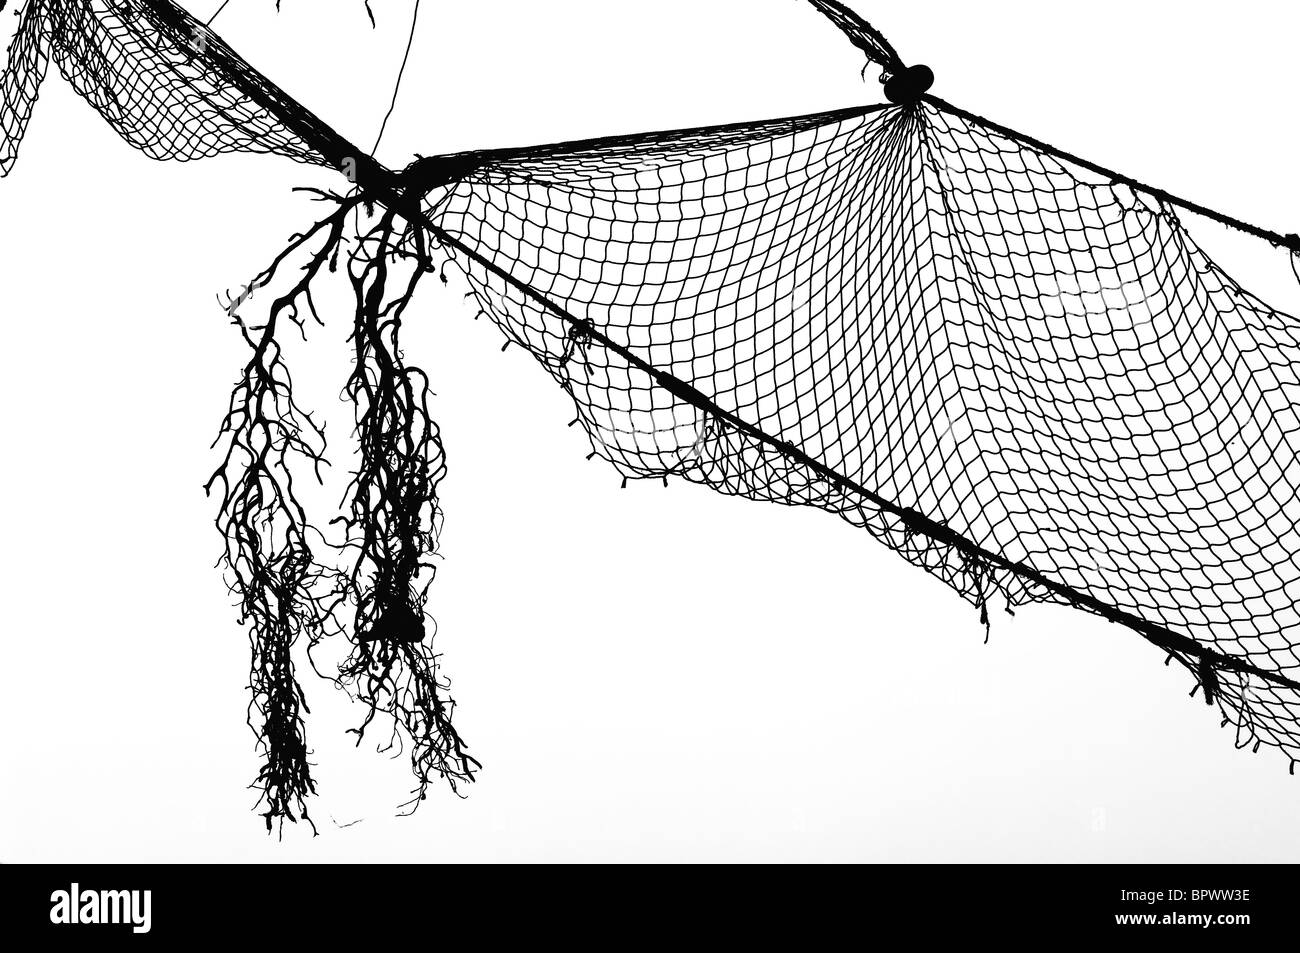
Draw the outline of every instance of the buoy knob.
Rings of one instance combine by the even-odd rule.
[[[905,69],[891,76],[884,86],[884,90],[887,100],[897,105],[910,105],[918,102],[934,83],[934,73],[928,66],[917,65]]]

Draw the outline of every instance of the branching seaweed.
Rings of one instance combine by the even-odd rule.
[[[249,719],[266,759],[256,780],[269,829],[276,819],[309,819],[304,799],[314,792],[302,715],[309,710],[294,671],[292,648],[305,634],[309,650],[328,636],[347,632],[351,649],[331,678],[367,708],[356,733],[359,743],[378,713],[393,717],[392,733],[381,750],[409,750],[417,786],[407,808],[418,804],[434,776],[446,778],[454,789],[479,767],[450,722],[454,706],[438,676],[438,659],[429,646],[433,633],[423,614],[442,520],[436,491],[447,470],[441,436],[428,411],[429,383],[423,371],[404,363],[398,339],[403,315],[422,277],[434,268],[424,234],[413,227],[399,233],[391,211],[353,238],[347,233],[353,212],[371,214],[364,197],[315,193],[337,207],[289,245],[227,309],[253,352],[234,391],[219,437],[226,452],[207,489],[220,487],[221,509],[216,523],[228,541],[223,558],[232,590],[251,629],[253,698]],[[325,463],[325,429],[297,404],[277,335],[286,320],[304,334],[308,318],[321,324],[312,285],[323,272],[337,270],[342,257],[356,303],[352,336],[356,364],[344,390],[355,405],[360,458],[346,493],[341,548],[350,563],[346,571],[322,565],[315,550],[335,549],[310,523],[296,495],[289,464],[294,455],[308,460],[319,481]],[[294,285],[270,304],[264,324],[251,326],[238,313],[244,301],[272,282],[287,260],[303,253],[307,258]]]
[[[348,581],[354,607],[352,652],[340,667],[340,681],[369,709],[356,732],[358,743],[378,712],[393,716],[392,734],[381,750],[403,750],[403,733],[411,745],[410,760],[418,784],[407,807],[417,805],[435,774],[453,786],[470,780],[479,766],[450,722],[454,706],[438,676],[438,656],[431,651],[432,625],[426,625],[424,606],[434,574],[441,515],[437,491],[447,469],[441,436],[428,411],[429,383],[423,371],[404,362],[399,342],[402,319],[423,276],[434,269],[423,232],[415,228],[398,233],[393,212],[385,212],[351,254],[349,274],[355,299],[353,342],[355,365],[344,391],[354,404],[361,459],[348,490],[348,514],[338,520],[346,529],[348,551],[354,556]]]
[[[223,458],[204,489],[221,499],[216,524],[227,541],[222,559],[230,588],[239,601],[241,621],[250,627],[252,698],[247,721],[257,736],[264,761],[254,783],[269,831],[276,820],[310,820],[305,800],[316,789],[310,771],[303,713],[310,711],[294,671],[292,649],[304,632],[314,641],[328,631],[339,596],[338,574],[316,564],[311,541],[313,531],[295,494],[291,461],[295,456],[307,460],[319,480],[325,463],[325,430],[294,399],[291,377],[276,335],[285,319],[305,333],[305,314],[318,321],[310,283],[327,266],[333,270],[347,215],[356,202],[319,192],[320,197],[338,204],[332,213],[299,236],[243,292],[226,303],[226,308],[252,352],[233,391],[216,443],[224,446]],[[318,242],[294,287],[271,302],[264,324],[252,326],[239,313],[240,306],[258,289],[268,286],[287,257]]]

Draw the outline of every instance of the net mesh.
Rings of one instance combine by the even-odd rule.
[[[1270,673],[1296,675],[1300,565],[1298,422],[1300,324],[1244,291],[1196,246],[1170,206],[935,107],[919,104],[485,156],[480,168],[428,200],[429,216],[497,268],[459,256],[484,309],[570,392],[595,451],[630,478],[677,476],[745,497],[830,510],[862,528],[975,603],[1096,600]],[[1243,744],[1263,741],[1300,756],[1295,690],[1248,672],[1215,672],[1217,701]],[[991,557],[917,531],[914,524],[826,474],[826,468],[906,511],[923,514]],[[712,400],[722,414],[676,392],[584,332],[584,324]],[[536,289],[581,323],[566,320],[518,286]],[[1175,652],[1201,679],[1206,674],[1196,653]],[[825,470],[792,457],[783,446],[795,446]]]
[[[353,148],[169,0],[28,0],[0,82],[0,173],[11,168],[50,61],[130,145],[156,158],[191,159],[229,151],[269,152],[365,174],[325,219],[303,232],[253,285],[266,288],[293,253],[309,260],[259,325],[233,315],[252,351],[222,432],[229,452],[216,476],[229,575],[253,630],[253,694],[268,763],[259,778],[271,820],[295,815],[313,790],[291,649],[301,633],[315,641],[335,628],[338,602],[356,609],[346,629],[354,650],[339,679],[406,730],[421,798],[432,775],[468,781],[477,767],[455,732],[425,625],[426,562],[436,548],[442,444],[427,414],[423,373],[404,363],[396,333],[437,247],[463,269],[480,306],[570,394],[594,450],[630,479],[680,477],[738,497],[826,509],[867,532],[977,605],[1065,602],[1130,627],[1186,666],[1243,746],[1273,745],[1299,760],[1300,463],[1300,324],[1238,286],[1196,245],[1178,218],[1179,202],[922,95],[932,77],[924,67],[907,70],[880,34],[838,2],[812,2],[893,78],[885,94],[906,101],[790,119],[424,159],[395,174]],[[311,285],[346,249],[355,306],[357,433],[363,452],[346,521],[355,562],[343,576],[316,564],[322,548],[294,495],[290,461],[320,466],[324,435],[293,400],[274,325],[316,315]]]
[[[277,153],[304,162],[327,164],[315,151],[278,118],[194,54],[221,42],[202,25],[192,20],[181,30],[161,19],[145,4],[131,0],[31,0],[24,6],[0,82],[0,175],[7,174],[13,165],[51,59],[83,100],[91,105],[126,142],[155,159],[191,160],[227,152]]]

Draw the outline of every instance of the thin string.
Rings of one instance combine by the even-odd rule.
[[[218,8],[206,22],[207,27],[212,25],[212,24],[222,12],[230,2],[230,0],[224,0]]]
[[[416,30],[420,5],[420,0],[415,0],[407,43],[403,58],[396,79],[390,103],[371,151],[371,156],[376,153],[384,135],[389,120],[393,114],[400,89],[411,51]]]

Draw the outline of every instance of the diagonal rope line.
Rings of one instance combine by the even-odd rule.
[[[1218,668],[1252,674],[1278,685],[1300,690],[1300,682],[1205,647],[1191,639],[1108,604],[1054,580],[1025,563],[1013,561],[984,548],[916,510],[900,506],[819,461],[795,445],[771,435],[722,407],[692,385],[664,372],[514,276],[426,218],[421,211],[415,219],[441,243],[455,249],[537,303],[646,374],[668,392],[788,457],[838,486],[860,496],[879,509],[900,519],[910,529],[972,557],[1012,572],[1114,622],[1130,627],[1159,647],[1206,660]],[[401,209],[404,216],[410,218],[414,210]],[[395,196],[386,197],[393,202],[401,201]]]
[[[1179,196],[1078,156],[1068,151],[1017,131],[954,105],[932,94],[924,94],[922,99],[936,108],[967,121],[998,133],[1003,136],[1127,186],[1241,232],[1263,240],[1275,246],[1300,253],[1300,235],[1283,233],[1261,227]]]

